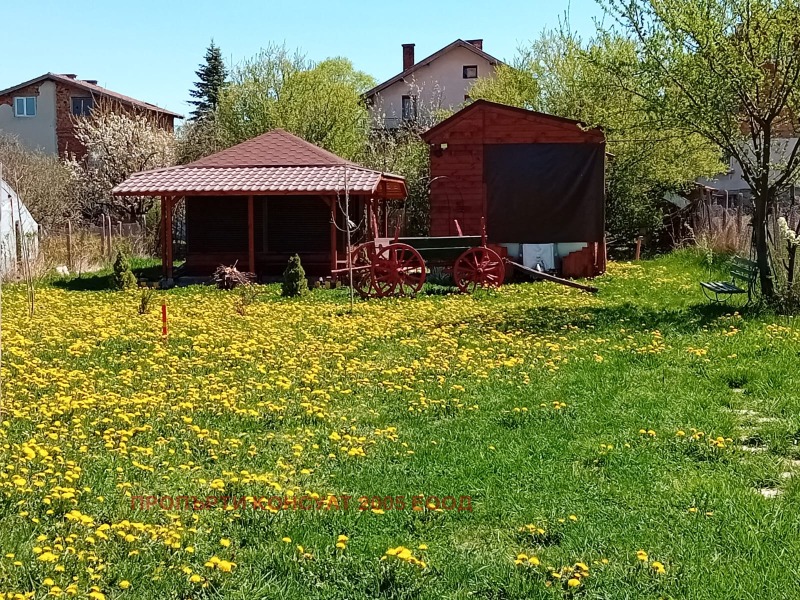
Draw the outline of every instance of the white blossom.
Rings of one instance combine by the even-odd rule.
[[[781,237],[792,247],[796,246],[800,243],[800,239],[795,231],[791,229],[785,217],[779,217],[777,221],[778,226]]]
[[[175,165],[176,144],[173,132],[165,130],[150,115],[138,112],[131,112],[120,107],[104,106],[96,108],[88,118],[78,118],[74,135],[85,146],[87,153],[84,159],[78,160],[73,157],[67,163],[81,182],[81,196],[85,209],[89,212],[103,211],[116,213],[117,218],[135,219],[148,211],[155,199],[138,197],[116,198],[111,196],[111,189],[136,172]]]

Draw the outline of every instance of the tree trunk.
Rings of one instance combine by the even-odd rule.
[[[769,258],[769,254],[767,238],[767,208],[768,192],[763,191],[754,198],[755,208],[753,219],[754,237],[756,256],[756,261],[758,266],[761,292],[764,297],[769,300],[773,299],[775,294]]]

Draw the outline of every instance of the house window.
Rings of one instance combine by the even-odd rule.
[[[407,121],[416,119],[417,115],[417,96],[405,95],[402,98],[401,103],[402,119]]]
[[[477,65],[467,65],[463,67],[463,79],[473,79],[478,77],[478,69]]]
[[[15,112],[15,116],[20,117],[34,117],[36,114],[36,97],[15,97],[14,100]]]
[[[75,116],[88,116],[90,113],[93,106],[93,97],[71,97],[72,109],[72,114]]]

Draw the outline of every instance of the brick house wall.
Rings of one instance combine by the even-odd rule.
[[[76,136],[76,118],[72,114],[72,97],[85,97],[92,94],[83,89],[58,83],[56,91],[56,129],[59,156],[74,154],[79,158],[83,158],[86,153],[86,149]],[[174,131],[174,117],[163,113],[152,111],[151,116],[153,116],[160,127],[170,132]],[[127,105],[112,99],[111,104],[115,110],[124,112],[130,115],[142,112],[144,109]],[[104,101],[95,95],[95,102]]]
[[[11,106],[13,109],[13,98],[19,96],[39,96],[40,83],[36,83],[19,89],[10,94],[0,96],[0,104]]]

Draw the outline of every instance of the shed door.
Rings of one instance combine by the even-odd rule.
[[[266,220],[266,247],[268,252],[284,254],[311,252],[326,252],[330,250],[330,208],[322,198],[314,196],[289,196],[287,197],[269,197],[267,201]]]

